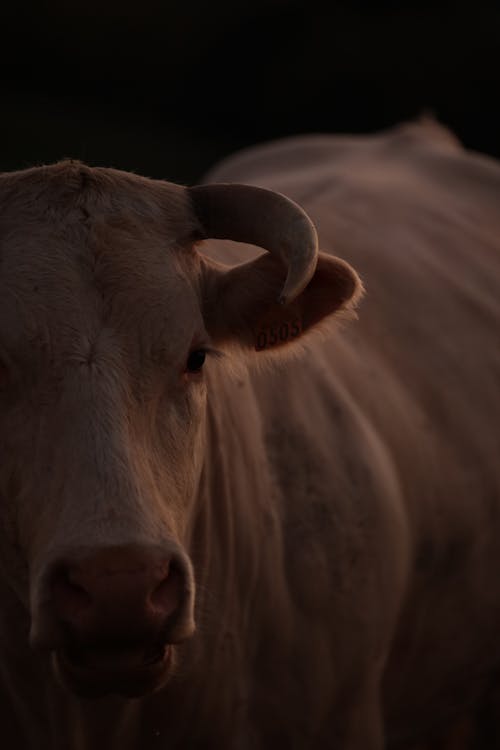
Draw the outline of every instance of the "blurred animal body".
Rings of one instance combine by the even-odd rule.
[[[500,469],[500,166],[491,159],[466,152],[445,129],[424,121],[370,137],[314,136],[292,138],[243,151],[215,168],[205,185],[188,188],[70,161],[0,176],[0,603],[0,718],[4,747],[19,750],[150,750],[162,748],[382,750],[424,741],[482,700],[493,686],[500,661]]]

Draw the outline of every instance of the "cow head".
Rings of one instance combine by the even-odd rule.
[[[0,546],[1,572],[31,616],[31,646],[53,653],[54,667],[62,681],[77,693],[140,695],[163,686],[175,666],[179,643],[193,635],[195,584],[187,540],[205,455],[207,388],[204,375],[205,359],[236,343],[243,352],[278,351],[357,298],[361,286],[353,270],[339,259],[318,255],[315,229],[300,207],[276,193],[238,185],[185,188],[113,171],[69,162],[0,176]],[[241,266],[226,268],[211,261],[196,248],[200,240],[210,236],[257,244],[270,252]]]

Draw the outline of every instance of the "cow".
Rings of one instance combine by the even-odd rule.
[[[296,749],[377,750],[417,746],[473,710],[494,690],[500,659],[500,544],[500,294],[500,166],[493,159],[465,151],[452,134],[434,122],[421,120],[370,136],[297,136],[246,150],[215,167],[204,183],[189,188],[72,160],[0,175],[0,588],[0,721],[2,746],[11,750]]]

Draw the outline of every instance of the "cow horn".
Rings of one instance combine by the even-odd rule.
[[[282,260],[287,269],[287,277],[279,299],[280,303],[285,304],[293,300],[306,286],[315,272],[318,253],[318,242],[316,230],[311,220],[300,206],[282,194],[258,187],[238,184],[207,184],[188,188],[196,216],[201,225],[203,238],[227,239],[251,244],[261,247]]]

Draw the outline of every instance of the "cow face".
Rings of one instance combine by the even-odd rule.
[[[0,479],[0,561],[4,577],[31,613],[31,645],[53,652],[55,671],[67,686],[84,696],[116,692],[132,697],[163,686],[178,658],[175,645],[193,634],[194,579],[186,544],[204,459],[207,388],[203,377],[204,359],[214,355],[214,344],[237,343],[254,351],[253,322],[282,315],[277,299],[284,277],[283,263],[267,256],[231,272],[204,259],[193,249],[193,239],[204,235],[189,195],[183,188],[106,170],[93,170],[72,162],[0,177],[0,441],[2,460]],[[356,295],[357,278],[342,262],[324,258],[315,276],[318,285],[295,302],[302,327],[309,328]],[[324,288],[338,289],[330,300]]]
[[[3,574],[32,613],[31,641],[36,647],[56,650],[58,671],[79,692],[118,690],[132,694],[161,684],[173,657],[165,646],[189,636],[193,630],[193,575],[183,542],[202,462],[205,390],[202,367],[209,348],[196,288],[199,260],[185,243],[194,226],[181,191],[172,186],[170,197],[123,183],[121,193],[109,189],[105,178],[92,182],[91,171],[64,165],[8,178],[2,188],[0,297],[1,479],[2,539],[0,545]]]

